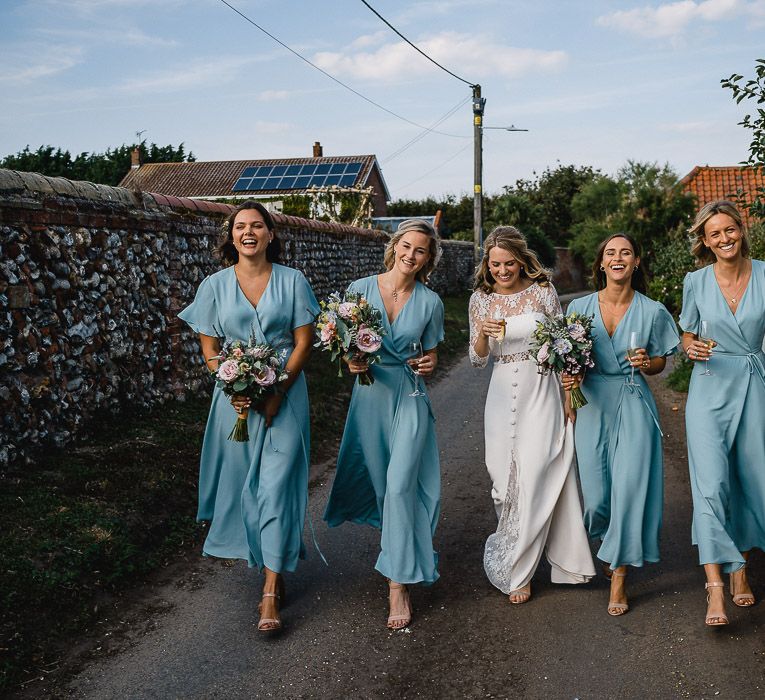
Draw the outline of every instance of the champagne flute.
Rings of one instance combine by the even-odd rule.
[[[632,330],[629,337],[629,343],[627,351],[627,355],[631,363],[635,358],[637,349],[639,349],[639,343],[640,341],[638,332]],[[629,385],[632,386],[636,386],[634,379],[634,373],[635,367],[631,364],[631,371]]]
[[[410,357],[408,363],[412,369],[413,377],[414,391],[408,395],[414,397],[425,396],[424,392],[420,390],[419,379],[419,372],[415,369],[413,360],[421,358],[423,354],[422,347],[420,341],[412,341],[409,345]]]
[[[711,351],[715,344],[715,341],[711,338],[710,325],[706,320],[701,320],[700,327],[700,333],[698,336],[698,340],[704,344]],[[705,369],[701,374],[704,376],[711,376],[712,374],[709,369],[709,357],[707,357],[705,361]]]
[[[506,321],[502,313],[501,309],[498,308],[493,311],[492,318],[496,321],[501,325],[500,334],[496,339],[499,344],[501,344],[505,338],[506,328]]]

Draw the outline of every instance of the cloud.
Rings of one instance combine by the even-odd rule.
[[[43,28],[39,30],[41,35],[82,42],[86,42],[90,45],[97,43],[113,46],[148,47],[175,47],[180,45],[177,40],[164,37],[150,35],[137,28],[126,27],[118,30],[99,28],[97,31],[53,28]]]
[[[84,51],[81,47],[45,45],[17,45],[5,45],[0,55],[0,84],[11,85],[21,85],[26,84],[62,73],[81,63],[83,59]]]
[[[466,79],[473,80],[489,75],[496,75],[512,78],[532,72],[559,70],[568,61],[565,51],[548,51],[508,46],[497,43],[486,37],[454,32],[444,32],[413,43],[435,60]],[[360,50],[352,44],[343,52],[318,52],[313,59],[317,65],[336,76],[347,76],[362,80],[375,80],[389,82],[402,81],[414,77],[432,74],[437,68],[402,41],[381,45],[375,50]]]
[[[157,71],[140,77],[127,80],[117,86],[116,91],[133,94],[174,92],[190,89],[199,89],[203,87],[219,87],[224,84],[237,80],[241,70],[253,64],[270,58],[264,57],[225,56],[214,59],[197,59],[171,69]]]
[[[258,94],[258,100],[264,102],[269,102],[283,100],[287,99],[291,94],[288,90],[264,90]]]
[[[681,122],[660,124],[658,128],[662,131],[671,133],[688,134],[703,134],[712,132],[720,126],[719,122],[709,121],[692,121],[688,122]]]
[[[661,4],[657,6],[644,6],[626,10],[617,11],[597,18],[596,22],[599,26],[615,29],[622,32],[652,38],[680,37],[695,23],[711,23],[729,20],[740,15],[746,15],[753,19],[762,19],[765,14],[765,0],[756,0],[749,2],[742,0],[681,0],[674,2]]]

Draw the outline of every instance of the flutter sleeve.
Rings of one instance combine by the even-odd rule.
[[[648,346],[646,349],[650,357],[666,356],[675,352],[680,339],[677,331],[677,327],[674,320],[665,307],[656,301],[656,312],[653,317]]]
[[[313,323],[320,309],[317,301],[311,287],[304,275],[300,274],[296,275],[293,291],[293,302],[291,326],[292,330]]]
[[[422,334],[421,341],[422,347],[425,351],[434,349],[444,338],[444,308],[442,300],[434,293],[433,295],[434,299],[433,307],[430,319],[424,329]]]
[[[178,317],[189,325],[195,333],[213,337],[224,337],[225,335],[218,317],[218,312],[213,283],[209,276],[200,283],[193,302],[179,313]]]
[[[695,292],[693,286],[692,273],[687,273],[684,279],[682,308],[679,320],[680,328],[685,332],[697,334],[700,319],[700,315],[695,296]]]
[[[470,335],[468,352],[471,363],[474,367],[484,368],[488,365],[489,356],[482,357],[475,352],[474,346],[478,339],[479,329],[480,324],[487,315],[487,306],[484,302],[486,296],[477,290],[471,296],[469,303],[469,325]]]

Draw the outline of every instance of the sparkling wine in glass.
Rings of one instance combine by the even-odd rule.
[[[704,344],[711,351],[715,344],[715,342],[711,337],[710,324],[705,320],[701,320],[700,327],[700,333],[698,336],[698,340]],[[701,374],[705,376],[711,376],[712,374],[709,369],[709,356],[705,361],[705,369]]]
[[[409,345],[409,351],[410,357],[408,362],[412,370],[413,375],[414,391],[408,395],[410,396],[417,397],[426,395],[420,388],[419,381],[419,373],[417,369],[419,360],[423,355],[422,346],[420,341],[412,341]]]
[[[493,319],[500,323],[501,327],[500,333],[498,337],[496,338],[497,342],[501,344],[505,337],[506,327],[506,321],[502,314],[502,312],[498,307],[493,313]]]
[[[638,332],[632,331],[629,337],[629,343],[627,351],[627,355],[631,362],[634,360],[637,355],[637,351],[639,348],[639,343],[640,341]],[[634,365],[631,365],[631,371],[629,384],[632,386],[636,385],[634,381]]]

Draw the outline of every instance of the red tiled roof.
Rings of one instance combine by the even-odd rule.
[[[179,197],[231,197],[235,195],[247,195],[247,192],[233,192],[233,187],[245,168],[258,166],[361,162],[362,167],[353,186],[364,186],[375,167],[379,170],[375,155],[361,155],[359,156],[334,156],[315,158],[301,158],[225,161],[169,163],[148,163],[129,171],[120,183],[120,187]],[[300,192],[305,190],[285,190],[258,190],[256,195],[276,195]],[[386,190],[384,198],[389,199],[389,194]],[[381,173],[380,178],[385,188]]]
[[[696,196],[699,207],[711,201],[723,199],[729,199],[745,206],[738,206],[746,224],[751,223],[748,210],[745,205],[753,201],[755,195],[760,188],[765,188],[765,171],[760,168],[737,166],[714,167],[710,166],[697,166],[679,181],[684,190]]]

